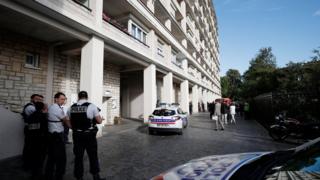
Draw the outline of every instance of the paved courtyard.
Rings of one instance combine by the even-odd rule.
[[[173,167],[187,162],[192,159],[199,158],[204,156],[235,153],[261,151],[270,151],[284,149],[294,147],[293,145],[274,142],[268,135],[267,131],[255,121],[243,120],[237,119],[237,124],[227,125],[224,131],[214,131],[213,121],[209,119],[209,113],[199,113],[190,117],[189,127],[185,130],[183,135],[169,134],[148,135],[147,127],[136,121],[132,120],[124,120],[121,125],[109,126],[105,128],[103,137],[98,138],[99,154],[101,169],[101,175],[108,179],[123,180],[131,180],[135,179],[139,180],[148,179],[160,173]],[[24,172],[21,167],[21,158],[13,158],[0,163],[0,180],[28,179],[28,173]],[[65,179],[73,179],[72,170],[73,172],[73,164],[72,143],[67,148],[68,159],[67,168]],[[85,156],[86,174],[85,179],[91,179],[88,169],[88,160]]]

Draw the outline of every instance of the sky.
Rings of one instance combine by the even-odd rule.
[[[308,61],[313,54],[312,51],[320,46],[320,0],[213,0],[214,7],[217,15],[220,51],[220,75],[223,77],[228,69],[237,69],[242,74],[248,69],[250,60],[256,56],[259,50],[264,47],[272,47],[272,51],[276,58],[278,67],[283,67],[291,61],[296,62]]]

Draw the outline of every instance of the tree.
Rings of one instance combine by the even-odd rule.
[[[222,97],[229,97],[229,81],[227,76],[223,76],[222,78],[221,76],[221,89]]]
[[[320,61],[320,47],[317,48],[319,49],[315,49],[312,51],[314,54],[315,55],[311,57],[311,60],[314,61]]]
[[[276,59],[272,52],[272,47],[267,47],[269,48],[264,48],[260,49],[258,54],[250,62],[250,66],[248,70],[244,73],[243,77],[244,81],[243,96],[247,98],[254,97],[260,94],[272,91],[274,87],[274,76],[273,74],[276,69]]]
[[[238,70],[234,69],[229,69],[226,74],[226,76],[224,76],[221,78],[222,96],[224,97],[228,97],[232,99],[240,99],[240,95],[242,82],[241,79],[241,75]]]
[[[229,97],[233,99],[237,99],[241,98],[239,96],[241,85],[241,75],[238,70],[234,69],[229,69],[226,74],[227,78],[228,78],[229,86]]]

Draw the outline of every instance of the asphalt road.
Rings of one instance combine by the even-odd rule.
[[[268,135],[267,131],[259,124],[255,121],[237,119],[237,124],[232,124],[226,125],[225,131],[215,131],[213,121],[209,119],[209,113],[200,113],[189,117],[189,127],[184,131],[183,135],[171,134],[163,134],[149,135],[146,127],[139,122],[132,120],[123,120],[121,125],[108,126],[104,128],[103,137],[98,138],[99,155],[101,168],[101,175],[108,179],[123,180],[139,180],[148,179],[178,165],[185,163],[193,159],[211,155],[264,151],[272,151],[290,148],[295,146],[289,144],[274,142]],[[28,179],[29,174],[21,169],[21,158],[19,157],[0,162],[0,180]],[[73,163],[74,165],[72,150],[73,144],[67,145],[67,158],[68,156],[66,179],[73,179]],[[85,156],[85,179],[93,179],[89,173],[89,168],[87,156]]]

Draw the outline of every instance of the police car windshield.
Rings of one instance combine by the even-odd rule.
[[[157,109],[159,110],[155,110],[153,113],[153,115],[158,116],[171,116],[175,115],[175,111],[174,110],[164,109]]]

